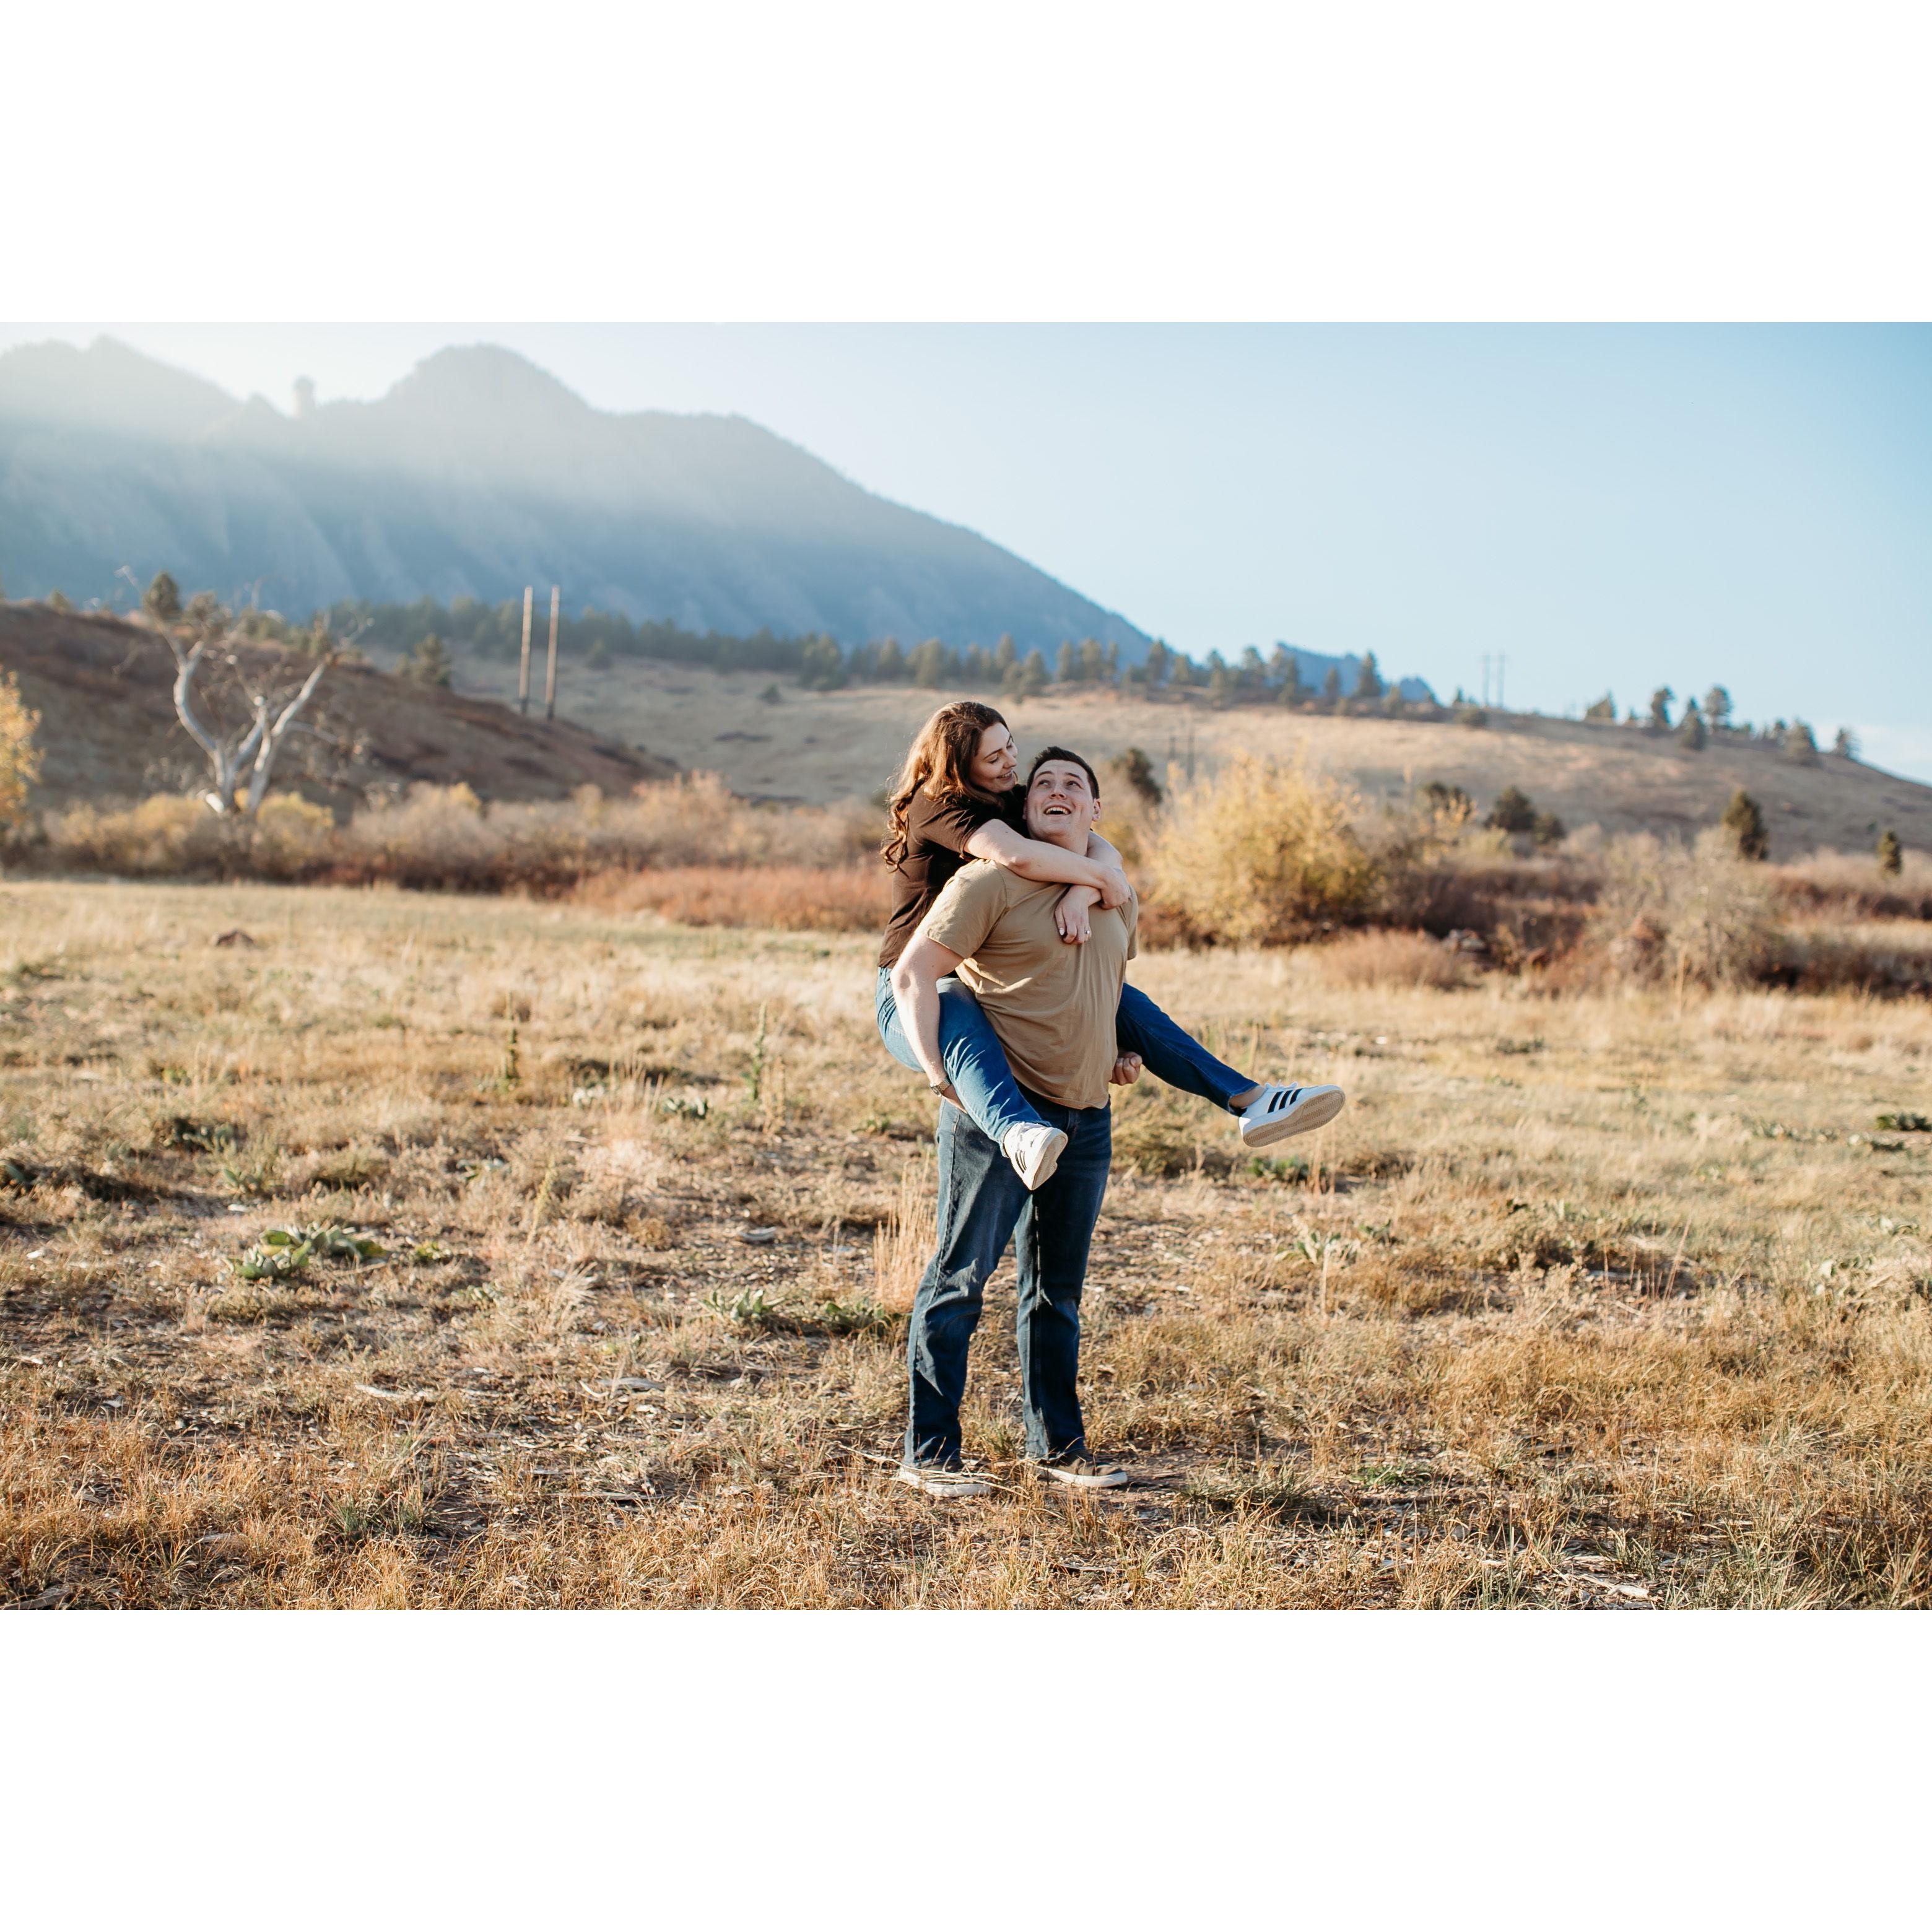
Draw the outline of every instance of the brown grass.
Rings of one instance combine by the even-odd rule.
[[[1318,968],[1325,984],[1340,988],[1385,987],[1452,988],[1468,984],[1474,975],[1462,956],[1449,950],[1442,941],[1425,933],[1374,929],[1341,935],[1321,949]]]
[[[1874,1120],[1925,1104],[1932,1006],[1840,994],[1622,990],[1552,1002],[1501,975],[1468,990],[1329,986],[1310,952],[1172,954],[1139,962],[1134,976],[1226,1057],[1262,1073],[1341,1081],[1352,1104],[1332,1128],[1254,1160],[1209,1110],[1144,1082],[1124,1097],[1084,1321],[1090,1428],[1096,1447],[1165,1473],[1150,1488],[1091,1499],[1042,1492],[1019,1466],[1009,1274],[994,1289],[976,1353],[968,1440],[1003,1485],[983,1505],[946,1507],[890,1485],[903,1402],[902,1301],[926,1238],[907,1233],[932,1191],[928,1102],[872,1036],[868,938],[693,930],[575,904],[279,888],[11,884],[0,892],[0,1598],[117,1605],[1922,1605],[1932,1598],[1932,1136]],[[248,1281],[236,1265],[274,1228],[363,1231],[386,1251]]]
[[[684,926],[846,932],[882,932],[890,910],[889,878],[882,865],[837,868],[791,866],[680,866],[644,872],[603,874],[585,880],[577,895],[584,904],[610,912],[647,910]]]

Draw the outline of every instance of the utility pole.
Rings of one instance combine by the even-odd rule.
[[[546,720],[554,719],[560,587],[554,584],[551,595],[546,687]]]
[[[519,691],[520,711],[526,717],[528,711],[533,587],[526,585],[524,599]]]
[[[1487,709],[1490,700],[1490,671],[1491,658],[1490,654],[1484,653],[1482,657],[1481,703],[1484,708]]]

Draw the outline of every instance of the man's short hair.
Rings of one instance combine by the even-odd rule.
[[[1088,760],[1075,751],[1061,746],[1049,746],[1039,752],[1029,767],[1026,788],[1030,792],[1034,778],[1045,764],[1054,761],[1070,762],[1079,766],[1087,774],[1094,800],[1097,804],[1100,794],[1097,775]]]

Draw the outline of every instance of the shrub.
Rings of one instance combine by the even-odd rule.
[[[1689,848],[1666,844],[1648,833],[1614,840],[1605,850],[1606,878],[1598,907],[1597,926],[1617,968],[1633,977],[1666,977],[1679,986],[1690,981],[1708,986],[1744,983],[1762,978],[1772,962],[1774,934],[1772,890],[1768,878],[1742,857],[1723,828],[1710,828]]]
[[[189,872],[219,869],[223,857],[235,842],[230,825],[214,818],[200,801],[177,795],[158,795],[128,808],[103,811],[85,804],[49,818],[49,844],[57,861],[63,864],[124,876],[166,876]]]
[[[1241,752],[1213,775],[1175,791],[1166,820],[1151,842],[1151,870],[1156,890],[1199,938],[1241,943],[1279,944],[1300,937],[1324,923],[1358,920],[1374,904],[1382,869],[1357,837],[1352,820],[1358,804],[1353,796],[1306,770]]]
[[[1894,830],[1888,827],[1880,836],[1875,850],[1879,872],[1886,878],[1897,878],[1901,872],[1903,862],[1902,847]]]
[[[10,828],[24,816],[28,789],[39,776],[42,758],[34,740],[40,714],[28,709],[21,699],[17,682],[10,674],[0,670],[0,832]]]

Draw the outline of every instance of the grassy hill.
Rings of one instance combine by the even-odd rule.
[[[425,687],[364,665],[341,664],[328,675],[304,720],[314,728],[292,739],[276,777],[340,809],[422,781],[446,784],[465,781],[484,796],[518,800],[560,799],[586,782],[612,793],[670,772],[663,760],[612,742],[575,723],[527,719],[487,698]],[[0,604],[0,668],[16,676],[26,704],[42,715],[38,735],[46,767],[32,803],[50,807],[182,790],[206,775],[206,761],[176,719],[172,700],[174,663],[164,642],[151,632],[114,619],[56,613],[37,604]],[[254,675],[285,682],[307,662],[270,644],[248,652]]]
[[[1073,690],[1001,704],[1025,756],[1046,742],[1066,742],[1100,763],[1131,745],[1144,748],[1159,768],[1171,760],[1204,769],[1238,748],[1308,762],[1349,781],[1371,800],[1396,798],[1430,779],[1463,787],[1485,809],[1504,785],[1516,784],[1569,825],[1684,836],[1717,820],[1734,789],[1742,785],[1764,807],[1778,860],[1822,848],[1867,851],[1882,826],[1893,826],[1907,847],[1932,850],[1932,788],[1828,753],[1813,767],[1788,763],[1770,743],[1727,740],[1697,753],[1636,730],[1527,716],[1495,716],[1482,730],[1454,724],[1310,716],[1257,706],[1217,711],[1168,697],[1156,703],[1106,692]],[[745,795],[810,803],[872,794],[889,780],[918,724],[949,694],[890,685],[818,694],[782,683],[778,703],[760,701],[770,677],[635,662],[595,670],[569,666],[560,686],[560,712],[691,770],[714,770]],[[460,668],[458,687],[482,696],[513,697],[515,668],[476,662]]]

